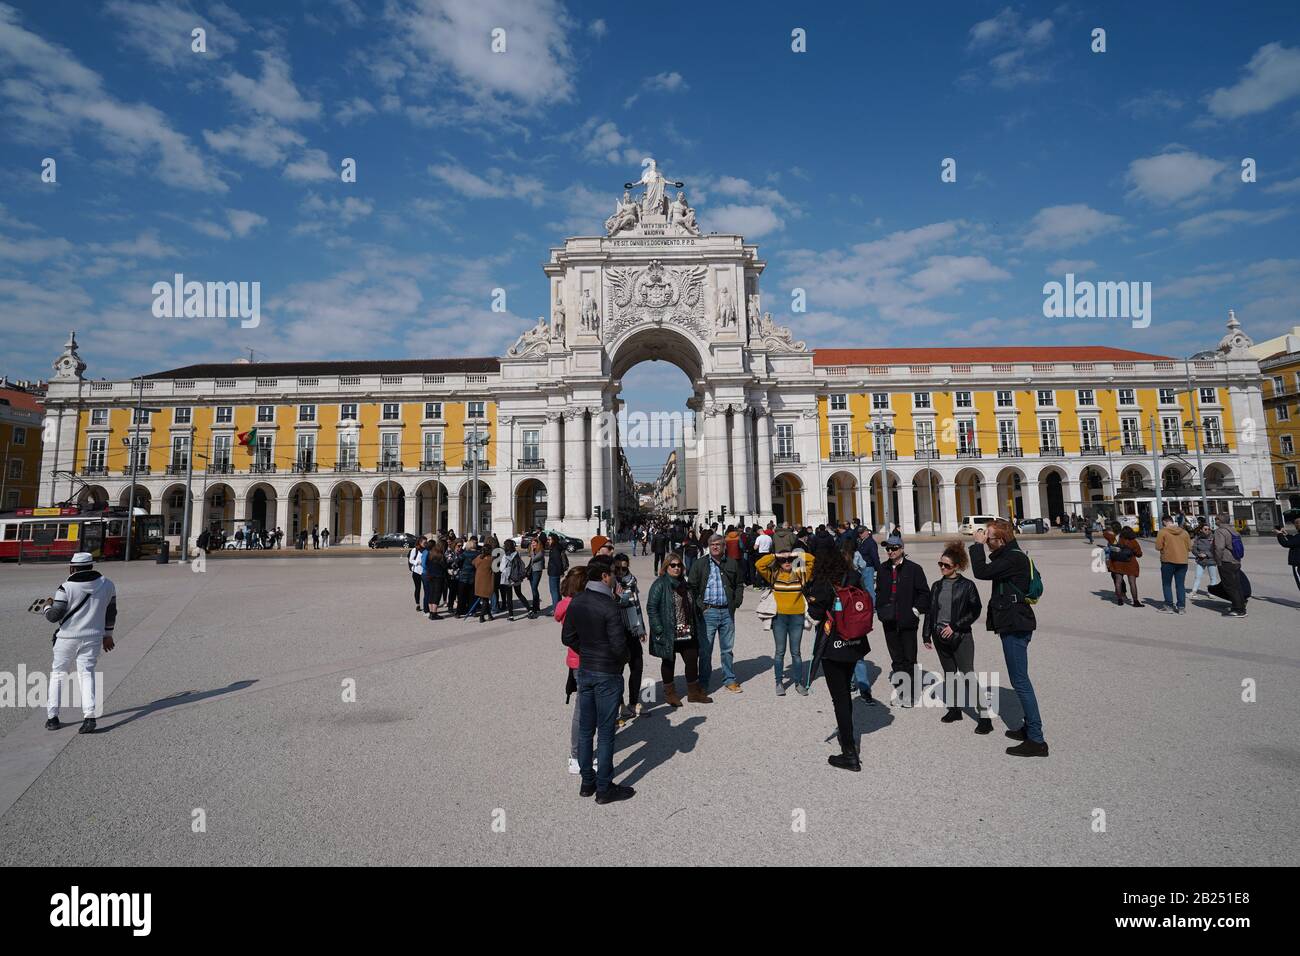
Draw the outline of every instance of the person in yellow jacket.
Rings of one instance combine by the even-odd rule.
[[[762,579],[770,585],[776,600],[777,612],[773,618],[771,626],[775,644],[774,657],[774,675],[777,696],[785,696],[784,671],[784,659],[787,644],[790,652],[795,688],[800,695],[807,696],[809,691],[801,650],[806,607],[803,591],[804,584],[812,577],[813,557],[802,552],[787,551],[761,556],[754,567]]]

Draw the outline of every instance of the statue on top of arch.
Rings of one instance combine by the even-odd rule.
[[[623,198],[616,203],[615,211],[605,222],[607,235],[611,237],[649,225],[671,228],[673,234],[700,236],[694,210],[687,203],[683,189],[685,183],[667,178],[658,167],[654,159],[648,158],[642,161],[643,173],[638,181],[625,183]],[[679,190],[675,200],[668,200],[665,190],[670,184]],[[639,199],[634,199],[630,191],[639,186],[644,186],[644,192]]]

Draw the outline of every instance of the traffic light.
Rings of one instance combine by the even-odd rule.
[[[728,510],[726,505],[722,505],[720,509],[720,521],[725,522],[727,516]]]
[[[593,506],[592,514],[594,519],[599,520],[601,516],[601,508],[598,506]]]

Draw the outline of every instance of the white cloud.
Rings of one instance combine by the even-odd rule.
[[[230,55],[238,46],[232,34],[243,21],[235,14],[235,20],[227,20],[227,29],[219,28],[210,20],[186,6],[173,2],[148,3],[135,0],[110,0],[105,9],[120,20],[123,28],[120,34],[123,43],[168,70],[209,68],[213,59]],[[192,50],[192,29],[204,28],[206,53],[197,53]]]
[[[537,0],[524,4],[511,0],[418,0],[395,8],[392,14],[413,68],[425,74],[417,80],[451,79],[465,96],[478,103],[501,99],[526,109],[567,101],[573,96],[575,64],[568,40],[576,27],[558,0]],[[493,29],[505,29],[506,52],[496,53],[491,48]]]
[[[224,193],[228,187],[186,136],[174,130],[162,112],[144,103],[127,104],[105,92],[101,76],[81,65],[70,53],[20,26],[18,14],[13,8],[0,3],[0,69],[10,77],[0,87],[0,96],[27,131],[43,141],[48,137],[69,137],[85,128],[96,134],[108,150],[127,157],[157,156],[156,174],[161,181],[175,187]]]
[[[1279,193],[1283,194],[1300,193],[1300,178],[1296,178],[1289,180],[1276,182],[1265,187],[1265,192],[1270,193]]]
[[[1120,228],[1123,224],[1122,217],[1103,213],[1084,204],[1069,204],[1043,208],[1034,216],[1029,233],[1025,237],[1023,245],[1030,249],[1066,248],[1090,241],[1102,235]]]
[[[1120,104],[1120,109],[1139,119],[1168,114],[1181,110],[1185,104],[1184,100],[1167,91],[1161,90],[1153,90],[1128,100]]]
[[[335,115],[337,121],[345,125],[358,118],[375,114],[377,110],[366,100],[359,97],[354,97],[342,103]]]
[[[486,176],[481,176],[455,163],[442,163],[428,166],[428,171],[446,184],[455,192],[469,199],[499,199],[508,198],[523,199],[535,206],[540,206],[543,200],[544,184],[534,177],[507,174],[496,168],[486,170]]]
[[[1183,201],[1195,196],[1210,187],[1218,176],[1228,169],[1228,164],[1184,149],[1177,150],[1135,160],[1130,163],[1126,178],[1130,186],[1129,194],[1156,204],[1166,205]]]
[[[606,162],[618,165],[639,165],[642,158],[650,154],[645,151],[633,146],[631,138],[621,133],[615,122],[591,116],[581,127],[557,137],[560,141],[577,144],[583,158],[592,162]]]
[[[641,95],[649,93],[679,93],[689,90],[689,86],[679,72],[673,71],[660,73],[643,80],[638,91],[624,101],[624,108],[630,108]]]
[[[768,205],[736,205],[732,204],[711,208],[708,213],[707,227],[709,231],[738,234],[749,239],[755,239],[783,229],[784,223],[780,216]]]
[[[1245,67],[1245,74],[1234,86],[1216,89],[1207,99],[1208,111],[1218,119],[1232,119],[1263,112],[1282,102],[1300,95],[1300,49],[1290,49],[1276,42],[1260,47]]]
[[[608,32],[606,21],[598,18],[592,21],[588,26],[588,30],[591,35],[597,39],[602,39]]]
[[[1077,275],[1086,273],[1096,269],[1098,264],[1094,261],[1089,259],[1076,260],[1066,259],[1059,259],[1047,265],[1045,271],[1050,275],[1061,275],[1072,273]]]
[[[327,153],[318,149],[307,149],[298,158],[284,167],[283,176],[288,179],[299,182],[317,182],[334,180],[340,176],[340,171],[330,167]]]
[[[968,52],[991,55],[989,62],[992,85],[1004,89],[1045,80],[1050,72],[1048,61],[1043,55],[1052,40],[1053,20],[1045,19],[1029,22],[1023,20],[1019,12],[1007,6],[993,17],[976,23],[970,30]],[[975,82],[978,76],[969,72],[962,79],[969,83]]]
[[[328,231],[336,227],[346,227],[371,215],[374,208],[372,201],[357,197],[332,198],[326,199],[314,193],[310,193],[299,206],[303,218],[293,231],[298,234],[316,234]]]
[[[260,118],[247,125],[234,125],[218,131],[204,130],[203,135],[209,147],[215,151],[232,154],[256,165],[269,168],[283,163],[291,150],[304,146],[306,141],[302,135],[267,118]]]
[[[28,238],[21,240],[15,240],[0,235],[0,260],[5,260],[30,264],[61,257],[72,251],[72,244],[63,238],[43,239]]]
[[[252,211],[233,209],[227,209],[226,214],[232,230],[240,238],[246,237],[253,229],[266,224],[268,220],[264,217]]]
[[[221,83],[241,104],[258,114],[289,123],[317,118],[322,110],[319,103],[304,99],[292,80],[288,63],[285,59],[270,51],[261,51],[258,55],[262,63],[261,77],[255,80],[234,71],[222,78]]]
[[[1196,239],[1221,234],[1241,225],[1263,225],[1288,215],[1289,209],[1279,209],[1252,211],[1236,209],[1224,209],[1196,216],[1178,224],[1176,228],[1179,238]]]

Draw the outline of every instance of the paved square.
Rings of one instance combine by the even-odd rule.
[[[630,802],[602,807],[577,797],[578,779],[565,772],[570,710],[564,705],[564,656],[555,622],[432,623],[414,613],[403,555],[217,558],[200,575],[178,566],[105,564],[120,593],[119,649],[102,657],[109,693],[99,734],[46,733],[36,711],[0,707],[0,864],[708,864],[849,863],[1294,865],[1300,857],[1300,751],[1295,742],[1300,686],[1296,591],[1283,552],[1269,539],[1251,539],[1245,564],[1256,594],[1246,621],[1224,620],[1220,601],[1195,599],[1186,618],[1107,604],[1108,575],[1091,572],[1089,550],[1080,540],[1027,540],[1047,583],[1030,657],[1051,758],[1021,761],[1004,755],[1003,718],[992,737],[975,737],[971,720],[941,725],[941,709],[855,705],[864,769],[853,775],[826,766],[835,732],[829,697],[820,679],[809,698],[772,693],[770,634],[756,624],[752,590],[738,616],[737,660],[744,693],[670,712],[656,683],[654,708],[618,736],[615,779],[638,788]],[[62,567],[0,566],[0,671],[48,670],[50,625],[23,609],[62,579]],[[997,638],[977,627],[976,668],[1001,673],[1003,717],[1019,722]],[[910,552],[933,578],[936,543],[914,538]],[[1158,564],[1146,557],[1140,584],[1147,600],[1158,599]],[[873,673],[886,663],[883,634],[872,633]],[[633,567],[648,590],[649,559],[637,558]],[[1257,703],[1242,702],[1246,680],[1257,682]],[[356,680],[357,702],[342,700],[346,679]],[[658,660],[647,655],[645,677],[658,679]],[[1092,830],[1096,809],[1105,811],[1105,833]],[[937,671],[937,656],[922,649],[922,664]],[[207,832],[191,830],[201,808]]]

